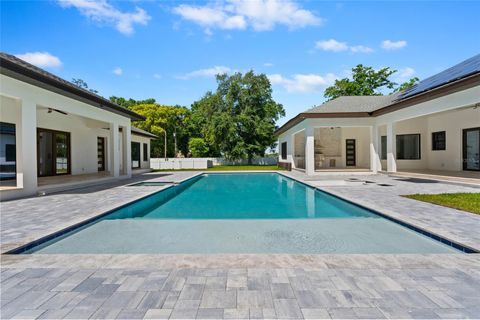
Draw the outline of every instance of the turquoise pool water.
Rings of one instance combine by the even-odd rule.
[[[367,210],[337,198],[276,173],[245,173],[217,174],[202,175],[166,189],[144,199],[122,208],[96,221],[32,248],[27,253],[45,253],[425,253],[460,252],[453,248],[388,220]]]

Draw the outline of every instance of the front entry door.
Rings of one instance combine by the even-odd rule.
[[[472,128],[468,129],[463,129],[463,170],[480,171],[480,128]]]
[[[356,140],[354,139],[346,139],[346,166],[356,166]]]
[[[70,134],[71,133],[38,128],[37,131],[37,154],[38,176],[49,176],[66,174],[70,174]]]
[[[105,138],[103,137],[97,137],[97,161],[98,171],[105,171]]]

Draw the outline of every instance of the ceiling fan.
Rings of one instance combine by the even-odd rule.
[[[59,110],[51,108],[48,108],[48,113],[52,113],[53,111],[66,115],[68,115],[66,112]]]

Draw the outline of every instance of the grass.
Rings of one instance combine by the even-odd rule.
[[[165,169],[160,169],[152,170],[156,172],[163,171],[237,171],[246,170],[250,171],[263,170],[284,170],[283,168],[279,167],[276,165],[222,165],[220,166],[216,166],[206,169],[181,169],[177,170]]]
[[[407,195],[404,197],[417,200],[431,203],[470,212],[477,214],[480,214],[480,193],[446,193],[442,194],[419,194]]]

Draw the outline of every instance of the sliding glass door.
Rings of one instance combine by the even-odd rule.
[[[469,129],[463,129],[463,169],[465,170],[480,171],[480,128],[473,128]]]
[[[70,133],[38,128],[37,131],[37,152],[38,176],[49,176],[66,174],[70,174],[70,162]]]

